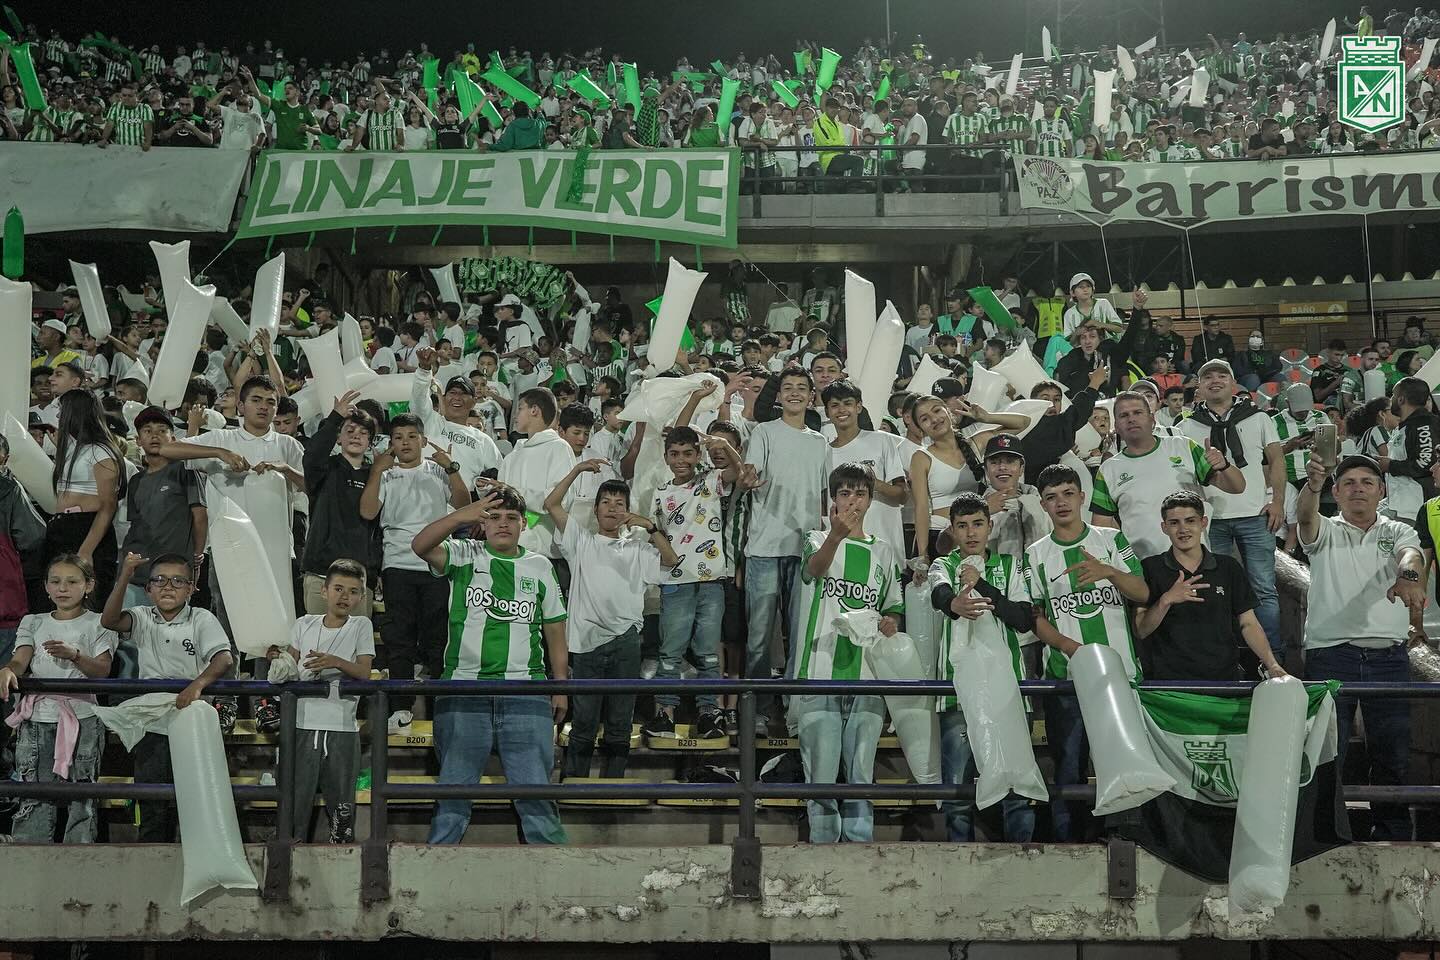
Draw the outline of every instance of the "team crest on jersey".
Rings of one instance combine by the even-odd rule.
[[[537,593],[537,583],[533,578],[523,577],[519,581],[520,591],[527,593]]]
[[[1393,554],[1395,546],[1395,540],[1391,537],[1380,537],[1377,544],[1379,552],[1386,555]]]
[[[1172,466],[1179,468],[1183,465],[1183,459],[1179,456],[1170,456],[1169,460]]]
[[[1225,741],[1184,741],[1185,756],[1192,762],[1192,787],[1198,792],[1210,798],[1225,801],[1238,801],[1238,787],[1232,759],[1228,755],[1228,747]]]
[[[720,532],[722,528],[722,520],[718,515],[709,519],[708,527],[711,532]]]
[[[1133,475],[1127,472],[1122,472],[1117,480],[1116,485],[1119,486],[1130,482],[1134,479]]]

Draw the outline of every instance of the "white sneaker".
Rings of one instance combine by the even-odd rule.
[[[390,715],[387,726],[387,734],[392,735],[405,735],[413,720],[413,713],[408,710],[397,710]]]
[[[640,674],[642,678],[647,680],[655,678],[658,668],[658,661],[654,659],[642,659]]]

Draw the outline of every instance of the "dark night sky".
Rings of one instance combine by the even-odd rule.
[[[203,38],[213,47],[269,37],[290,55],[340,59],[387,44],[393,54],[424,40],[441,56],[472,39],[480,50],[513,45],[538,53],[598,45],[636,55],[643,66],[668,68],[680,52],[698,64],[759,50],[784,55],[798,36],[816,38],[846,53],[866,35],[878,38],[884,33],[885,0],[721,0],[703,5],[692,0],[562,0],[548,4],[513,2],[398,3],[358,0],[324,3],[272,0],[160,2],[137,0],[115,3],[55,4],[10,0],[22,19],[35,21],[45,33],[57,26],[69,39],[98,28],[129,43],[159,42],[168,56],[176,43]],[[1075,41],[1135,44],[1158,32],[1154,14],[1164,2],[1166,33],[1171,42],[1201,42],[1209,30],[1224,36],[1243,30],[1253,37],[1320,26],[1331,16],[1354,16],[1359,4],[1333,0],[1190,0],[1055,0],[1076,11],[1060,32],[1064,50]],[[1055,28],[1055,2],[980,3],[973,0],[891,0],[892,28],[906,40],[921,32],[934,52],[968,57],[979,47],[994,64],[1024,46],[1028,55],[1038,53],[1040,24]]]

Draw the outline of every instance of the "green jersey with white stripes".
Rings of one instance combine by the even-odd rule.
[[[1029,602],[1029,591],[1023,574],[1021,561],[1011,555],[987,551],[984,561],[983,576],[988,583],[1011,600]],[[938,667],[940,678],[953,684],[955,669],[952,651],[973,621],[957,620],[942,612]],[[927,595],[943,582],[959,592],[962,567],[966,558],[956,551],[932,562],[926,584]],[[981,616],[981,620],[990,619],[994,621],[1008,650],[1017,681],[1025,679],[1021,648],[1016,632],[990,613]],[[937,712],[958,708],[958,698],[951,694],[937,698]]]
[[[903,594],[900,588],[901,564],[898,549],[878,537],[848,538],[839,545],[829,566],[821,577],[810,577],[807,563],[829,536],[826,531],[813,531],[807,534],[803,548],[799,594],[801,637],[797,675],[799,679],[841,680],[874,678],[863,658],[863,650],[833,628],[833,621],[840,614],[867,608],[886,614],[900,615],[904,610]]]
[[[441,679],[546,679],[542,625],[566,620],[566,609],[551,562],[544,556],[519,547],[515,557],[503,557],[491,552],[483,541],[452,539],[445,541],[446,560],[444,574],[450,581],[449,629]]]
[[[122,146],[142,146],[144,142],[144,124],[149,123],[154,124],[154,113],[148,104],[138,103],[133,106],[127,106],[120,101],[111,106],[106,114],[106,120],[114,124],[113,143]]]
[[[950,115],[943,130],[943,135],[946,142],[954,144],[969,144],[979,142],[990,129],[990,120],[985,114],[978,113],[967,115],[958,112]]]
[[[1064,572],[1083,560],[1085,553],[1117,569],[1137,575],[1141,575],[1141,565],[1124,534],[1118,529],[1095,527],[1086,524],[1082,535],[1073,541],[1062,541],[1053,533],[1026,548],[1023,571],[1030,600],[1036,605],[1037,616],[1044,616],[1060,634],[1080,644],[1104,643],[1117,651],[1133,679],[1140,680],[1140,670],[1124,596],[1115,584],[1107,580],[1092,584],[1077,582],[1076,574]],[[1046,675],[1054,679],[1068,679],[1068,657],[1051,647],[1048,652]]]
[[[79,111],[72,110],[62,111],[52,106],[46,106],[41,116],[34,117],[31,129],[26,134],[24,139],[33,142],[56,142],[58,138],[56,131],[58,129],[61,135],[68,134],[84,120]]]
[[[1033,154],[1048,157],[1069,157],[1074,138],[1069,123],[1062,118],[1043,118],[1033,122]]]
[[[1273,418],[1279,438],[1282,444],[1294,438],[1311,434],[1317,426],[1330,422],[1328,417],[1321,409],[1315,408],[1297,420],[1288,410],[1281,412]],[[1293,483],[1305,480],[1310,451],[1307,447],[1301,447],[1285,455],[1287,479]]]

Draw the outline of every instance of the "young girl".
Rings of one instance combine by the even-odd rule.
[[[71,553],[53,558],[47,571],[46,592],[56,608],[52,613],[26,615],[17,628],[13,658],[0,671],[0,699],[16,691],[19,678],[27,673],[36,678],[73,680],[107,677],[118,635],[102,627],[99,614],[86,610],[86,598],[96,587],[92,564]],[[93,711],[94,697],[57,694],[26,694],[5,723],[19,729],[16,745],[16,766],[23,782],[95,782],[104,741],[103,725]],[[60,802],[26,798],[13,818],[12,835],[19,842],[52,843],[61,806]],[[64,843],[89,843],[95,840],[97,824],[94,799],[78,799],[66,804]]]
[[[118,564],[118,549],[113,522],[124,487],[125,472],[122,451],[108,426],[98,397],[88,390],[74,389],[61,396],[53,477],[58,509],[48,522],[45,557],[52,559],[74,553],[98,570],[96,601],[107,595]]]

